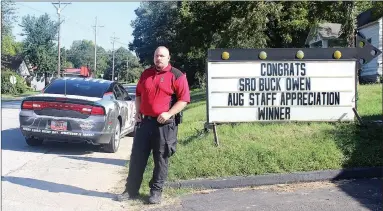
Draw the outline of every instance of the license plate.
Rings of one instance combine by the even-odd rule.
[[[63,121],[51,121],[51,129],[53,130],[66,131],[67,129],[67,122]]]

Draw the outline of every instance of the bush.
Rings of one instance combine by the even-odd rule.
[[[1,78],[1,82],[2,84],[1,89],[1,93],[4,94],[21,94],[26,92],[30,90],[30,89],[26,84],[25,80],[15,72],[8,70],[4,70],[6,71],[2,71]],[[10,80],[10,76],[13,76],[11,75],[15,76],[17,81],[15,85],[11,84]]]

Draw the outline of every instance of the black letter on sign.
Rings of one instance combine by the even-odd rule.
[[[261,76],[265,76],[267,74],[265,69],[263,68],[266,68],[266,64],[265,63],[261,63]]]
[[[240,78],[239,81],[239,90],[242,91],[256,91],[256,79],[254,78]]]
[[[249,96],[249,105],[252,106],[255,104],[254,99],[254,93],[250,93]]]
[[[245,79],[244,78],[240,78],[239,81],[239,89],[240,91],[244,91],[244,81]]]
[[[306,68],[305,63],[301,63],[301,71],[300,75],[303,76],[307,75],[306,74]]]
[[[259,78],[259,89],[257,90],[261,91],[264,91],[265,87],[264,82],[265,84],[264,79],[265,78]]]
[[[229,93],[228,100],[228,106],[243,106],[244,104],[244,93]]]

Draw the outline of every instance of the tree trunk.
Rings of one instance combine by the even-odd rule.
[[[44,77],[45,85],[46,87],[49,83],[47,75],[47,73],[48,72],[44,71]]]

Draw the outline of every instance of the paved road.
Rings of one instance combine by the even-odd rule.
[[[14,100],[10,101],[2,101],[2,109],[6,108],[19,109],[21,105],[21,101],[17,100]]]
[[[370,180],[343,181],[337,184],[326,182],[319,182],[290,185],[284,185],[264,187],[258,187],[258,189],[234,189],[218,190],[213,192],[201,194],[192,194],[181,198],[181,202],[171,205],[147,209],[153,211],[195,211],[199,210],[210,211],[245,211],[249,210],[260,211],[295,211],[299,210],[306,211],[337,211],[341,210],[354,211],[381,211],[383,206],[382,201],[382,180],[374,179]]]
[[[48,210],[124,210],[125,205],[115,201],[112,198],[121,191],[126,170],[125,165],[129,157],[132,139],[127,137],[121,141],[121,147],[118,153],[114,154],[104,153],[97,148],[88,145],[82,144],[48,143],[40,147],[28,147],[18,128],[18,115],[20,102],[13,102],[2,102],[2,203],[2,210],[10,210],[14,211],[23,210],[37,210],[39,211]]]

